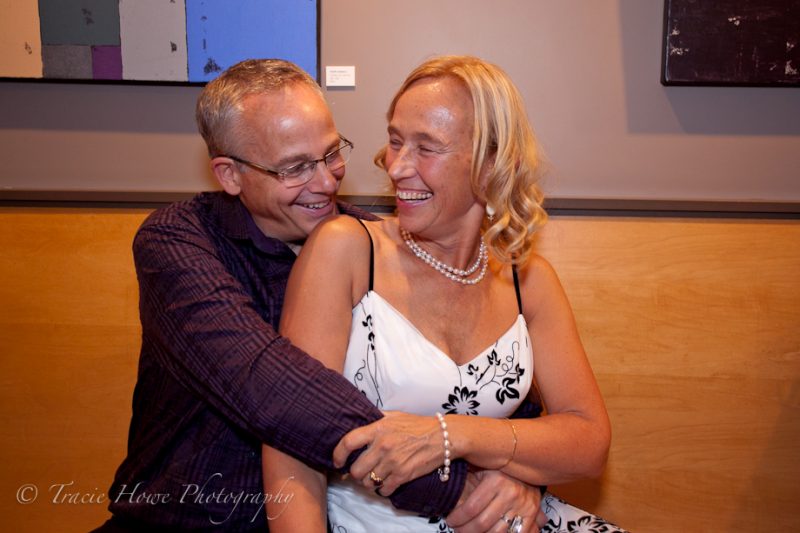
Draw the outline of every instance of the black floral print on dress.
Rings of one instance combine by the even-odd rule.
[[[470,390],[466,387],[455,386],[453,392],[448,397],[448,401],[442,404],[442,408],[445,410],[445,414],[453,414],[478,415],[477,409],[480,405],[480,402],[474,399],[477,395],[477,391]]]
[[[367,378],[375,392],[376,398],[375,405],[379,408],[383,408],[383,400],[381,396],[378,380],[377,364],[377,357],[375,349],[375,337],[373,325],[373,319],[371,314],[366,314],[365,318],[361,321],[361,325],[368,330],[368,340],[366,353],[366,357],[362,360],[362,364],[356,371],[353,376],[352,383],[366,396],[368,396],[364,387],[364,382]]]
[[[516,342],[512,344],[510,353],[501,358],[496,349],[492,349],[490,353],[486,355],[485,363],[478,362],[468,364],[466,372],[469,384],[481,389],[488,386],[496,386],[495,398],[500,404],[504,404],[507,399],[520,399],[520,392],[518,386],[520,379],[525,374],[525,369],[519,366],[518,350],[519,346]],[[454,392],[448,396],[448,402],[441,405],[451,415],[456,413],[477,415],[477,407],[481,404],[475,400],[471,400],[475,404],[468,408],[459,410],[459,406],[470,400],[478,394],[462,384],[462,387],[455,387]]]
[[[564,501],[548,493],[541,502],[541,508],[550,517],[559,517],[557,522],[552,518],[540,529],[540,533],[629,533],[623,529],[597,516],[584,512],[577,508],[571,506]],[[570,509],[567,520],[559,513],[559,509],[563,511],[566,507]]]
[[[455,533],[453,529],[449,527],[443,518],[439,517],[433,517],[428,519],[428,523],[433,525],[434,523],[436,526],[436,533]]]

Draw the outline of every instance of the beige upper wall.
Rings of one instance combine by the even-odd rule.
[[[387,183],[371,164],[371,157],[385,137],[384,113],[389,99],[409,70],[428,56],[441,53],[471,53],[502,65],[523,90],[531,119],[554,169],[544,188],[552,196],[674,199],[800,201],[800,89],[662,87],[659,82],[663,0],[563,0],[559,2],[508,0],[407,0],[399,4],[372,0],[322,0],[321,65],[356,65],[356,89],[326,91],[340,129],[358,145],[342,191],[347,194],[383,194]],[[192,87],[74,85],[0,82],[0,188],[23,188],[191,191],[210,187],[204,147],[193,125],[193,104],[200,89]]]

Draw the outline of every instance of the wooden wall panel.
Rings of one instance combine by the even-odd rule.
[[[603,390],[615,433],[609,465],[601,479],[552,488],[554,492],[640,533],[670,531],[797,531],[791,509],[800,498],[800,286],[800,223],[793,221],[704,220],[557,217],[553,219],[540,236],[539,251],[554,264],[571,299],[584,343]],[[5,459],[0,482],[0,512],[11,531],[86,531],[106,518],[106,503],[53,503],[52,483],[75,483],[68,491],[103,496],[124,453],[139,343],[136,285],[130,250],[131,238],[147,211],[11,209],[0,209],[0,357],[0,455]],[[38,485],[39,499],[25,506],[16,502],[16,493],[26,482]]]
[[[800,226],[797,222],[652,219],[561,219],[550,223],[540,241],[540,252],[555,264],[573,304],[583,340],[599,380],[612,419],[614,434],[609,466],[601,480],[579,483],[553,490],[637,532],[682,531],[797,531],[796,517],[789,511],[800,498],[800,313]]]
[[[85,532],[106,520],[106,503],[73,503],[61,498],[68,493],[100,499],[108,489],[117,466],[124,456],[139,346],[138,295],[131,253],[131,239],[147,211],[25,210],[0,209],[0,362],[0,456],[4,457],[0,483],[0,511],[7,531],[44,531]],[[32,489],[19,489],[30,483],[38,488],[37,499],[25,505],[16,500],[33,498]],[[59,493],[57,484],[70,484]]]

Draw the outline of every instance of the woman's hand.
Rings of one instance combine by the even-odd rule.
[[[498,471],[479,471],[468,473],[464,494],[455,508],[446,518],[447,523],[458,533],[506,532],[509,528],[510,523],[518,514],[522,519],[522,527],[519,531],[538,533],[539,529],[545,525],[547,518],[540,509],[541,495],[539,488],[525,484]]]
[[[392,494],[397,487],[432,471],[443,465],[444,455],[443,433],[435,417],[414,415],[390,411],[384,413],[385,417],[368,425],[354,430],[345,435],[334,450],[333,459],[337,467],[343,466],[351,453],[367,445],[367,448],[353,464],[350,469],[350,475],[370,489],[378,488],[381,495],[387,496]]]

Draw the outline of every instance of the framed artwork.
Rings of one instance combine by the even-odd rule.
[[[275,57],[293,61],[319,80],[318,0],[81,0],[0,0],[3,15],[0,21],[0,79],[134,83],[203,84],[231,65],[243,59]]]
[[[665,0],[661,82],[665,85],[723,85],[800,87],[800,0]]]

